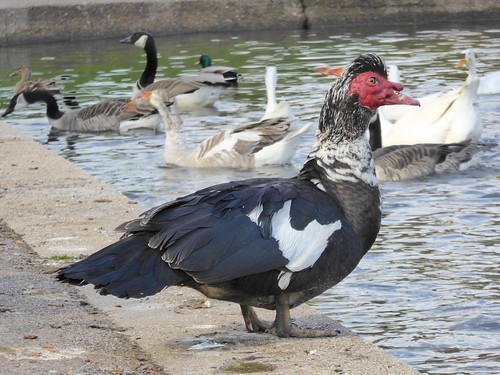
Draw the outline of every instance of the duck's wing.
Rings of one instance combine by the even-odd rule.
[[[297,179],[256,179],[218,185],[181,198],[146,212],[143,218],[125,224],[122,228],[127,231],[127,236],[149,236],[148,246],[162,253],[162,260],[172,268],[184,271],[200,283],[218,283],[252,274],[275,270],[299,271],[312,266],[321,255],[332,237],[339,228],[340,212],[331,200],[325,201],[324,193],[309,184]]]

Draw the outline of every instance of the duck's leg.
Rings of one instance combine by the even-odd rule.
[[[246,305],[240,305],[240,306],[245,323],[246,329],[250,332],[264,332],[268,330],[271,326],[270,324],[259,319],[253,307]]]
[[[286,337],[307,338],[330,337],[338,336],[339,332],[337,330],[319,329],[304,329],[292,327],[288,297],[285,293],[276,296],[276,312],[275,329],[278,337]]]

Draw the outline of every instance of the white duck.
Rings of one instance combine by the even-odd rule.
[[[175,104],[181,108],[189,109],[212,106],[218,99],[224,87],[221,85],[212,84],[195,80],[189,80],[176,78],[166,79],[155,81],[158,64],[157,50],[153,36],[144,32],[137,32],[124,39],[120,40],[120,43],[132,44],[140,48],[143,48],[146,53],[147,61],[146,66],[140,78],[134,86],[132,100],[136,97],[138,93],[148,91],[156,91],[162,95],[164,102],[169,102],[171,98],[175,98]]]
[[[478,95],[492,95],[500,93],[500,71],[494,71],[496,72],[491,72],[479,78],[480,80],[479,86],[477,92]],[[469,69],[469,74],[477,75],[477,71],[476,58],[473,50],[468,48],[465,52],[465,58],[461,60],[457,65],[459,67],[467,65]]]
[[[399,119],[391,126],[384,128],[387,122],[382,124],[383,146],[403,144],[432,143],[455,143],[467,140],[478,141],[482,133],[482,124],[477,101],[477,91],[479,84],[479,80],[474,70],[469,67],[469,74],[464,85],[457,89],[439,96],[429,103],[424,104]],[[469,65],[468,55],[466,52],[466,61]]]
[[[134,110],[125,110],[126,101],[116,100],[106,100],[86,107],[69,110],[64,112],[60,111],[56,100],[50,92],[42,90],[24,92],[16,95],[11,100],[8,107],[1,117],[4,117],[11,113],[15,110],[36,102],[44,102],[46,105],[46,114],[49,122],[53,128],[61,130],[83,132],[98,132],[111,131],[124,132],[138,128],[151,128],[155,130],[159,129],[161,125],[161,119],[152,106],[145,106],[135,107]]]
[[[215,167],[229,167],[241,169],[250,169],[264,165],[277,165],[290,163],[299,145],[301,138],[310,128],[310,124],[300,127],[294,127],[291,123],[292,114],[286,102],[276,103],[276,93],[277,71],[275,66],[267,66],[266,71],[266,81],[267,104],[265,116],[258,122],[242,126],[216,134],[202,142],[197,148],[187,149],[179,131],[183,121],[169,108],[165,104],[161,94],[154,91],[138,94],[138,100],[142,99],[147,101],[156,108],[164,119],[166,131],[165,159],[167,163],[190,167],[202,168]]]

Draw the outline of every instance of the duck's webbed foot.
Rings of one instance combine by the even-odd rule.
[[[246,305],[240,305],[246,328],[250,332],[265,332],[270,329],[272,325],[266,322],[259,319],[253,307]]]
[[[327,337],[334,337],[339,335],[339,330],[317,329],[303,329],[295,327],[292,327],[290,315],[290,310],[287,296],[284,294],[276,296],[276,310],[275,331],[278,337],[312,338]]]

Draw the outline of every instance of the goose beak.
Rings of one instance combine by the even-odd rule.
[[[14,111],[14,108],[10,107],[8,107],[2,115],[2,117],[6,117],[6,116]]]
[[[130,101],[126,103],[121,109],[122,112],[134,113],[138,112],[137,111],[136,103],[134,101]]]
[[[341,76],[344,68],[342,67],[336,68],[328,66],[321,66],[323,67],[318,67],[314,68],[314,71],[320,73],[325,76],[328,76],[333,75],[338,77]]]
[[[132,36],[128,36],[130,37],[127,37],[123,39],[122,39],[118,42],[121,43],[133,44],[132,40],[131,39]]]
[[[152,92],[150,91],[148,92],[143,92],[138,94],[137,97],[137,98],[145,100],[149,102],[150,101],[152,96]]]

